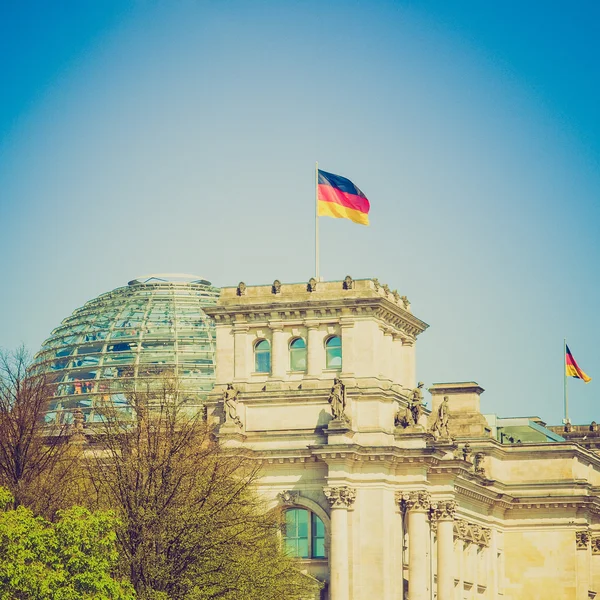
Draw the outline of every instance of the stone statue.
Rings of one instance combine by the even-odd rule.
[[[236,292],[238,296],[242,296],[246,295],[247,286],[246,285],[244,282],[240,282],[237,287],[237,288]]]
[[[334,380],[334,384],[331,389],[328,401],[331,406],[332,415],[335,420],[343,420],[347,418],[345,414],[346,400],[345,386],[342,382],[341,379],[336,377]]]
[[[317,280],[314,278],[310,278],[307,285],[307,291],[310,292],[315,292],[317,288]]]
[[[396,302],[399,303],[401,298],[400,295],[397,290],[394,290],[392,293],[393,296]]]
[[[281,292],[281,283],[280,281],[276,279],[273,283],[272,288],[272,294],[280,294]]]
[[[462,449],[463,459],[468,462],[471,462],[472,450],[470,444],[467,442]]]
[[[388,284],[384,284],[382,287],[383,290],[386,296],[390,293],[390,289]]]
[[[233,384],[229,383],[224,393],[223,398],[226,418],[226,422],[232,422],[239,427],[241,427],[242,423],[237,414],[237,399],[240,391],[234,389]]]
[[[441,437],[450,437],[448,425],[449,414],[448,413],[448,406],[449,400],[448,396],[445,396],[442,402],[439,406],[431,428],[431,432],[436,438]]]
[[[424,383],[419,381],[417,387],[411,391],[409,398],[409,408],[411,413],[412,419],[414,425],[418,425],[420,418],[423,413],[424,402],[423,397],[422,390]]]
[[[409,300],[408,300],[407,296],[403,295],[405,296],[401,296],[400,299],[402,302],[405,309],[408,309],[408,307],[410,304]]]
[[[373,278],[372,281],[373,282],[375,291],[378,291],[380,288],[381,287],[378,279],[377,278]]]
[[[351,276],[347,275],[344,280],[343,285],[343,289],[347,290],[351,290],[354,286],[354,282]]]

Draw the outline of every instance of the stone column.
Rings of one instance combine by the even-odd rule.
[[[247,362],[247,357],[249,353],[247,334],[249,330],[249,326],[246,324],[237,324],[233,326],[234,342],[234,380],[246,381],[249,375],[249,368]]]
[[[318,328],[320,324],[316,321],[308,321],[304,323],[307,328],[307,377],[319,377],[322,373],[324,366],[324,355],[322,350],[323,338]]]
[[[576,592],[576,600],[588,600],[588,595],[590,579],[589,577],[590,571],[589,565],[590,543],[590,534],[588,530],[576,532],[577,563]]]
[[[380,327],[383,334],[383,342],[381,348],[383,355],[381,358],[381,374],[385,378],[393,379],[394,358],[393,355],[393,330],[389,327]]]
[[[354,352],[353,353],[354,324],[354,320],[344,317],[340,317],[340,328],[342,348],[342,363],[341,376],[351,377],[355,375]]]
[[[402,340],[403,360],[403,378],[402,385],[407,388],[412,389],[416,387],[416,379],[415,356],[414,340],[410,338],[405,338]]]
[[[339,487],[325,487],[323,491],[331,507],[330,515],[331,521],[329,566],[330,570],[330,600],[349,600],[350,596],[349,581],[349,547],[348,524],[348,508],[355,502],[356,490],[347,486]]]
[[[591,587],[594,591],[599,592],[600,590],[600,538],[597,537],[592,539],[591,546],[592,555],[591,560]]]
[[[392,378],[393,382],[403,385],[406,385],[404,378],[404,361],[405,359],[402,344],[402,339],[400,335],[394,333],[392,344]]]
[[[408,524],[409,552],[409,586],[408,595],[411,600],[428,600],[427,569],[427,542],[429,535],[428,515],[431,504],[431,497],[427,491],[422,490],[403,493],[400,499],[405,512]]]
[[[269,326],[272,331],[272,340],[271,357],[272,361],[271,368],[271,376],[275,379],[284,379],[287,371],[289,358],[285,341],[285,334],[283,330],[283,323],[269,323]]]
[[[454,519],[456,508],[456,502],[452,500],[445,500],[437,503],[436,513],[437,519],[437,600],[454,600],[454,575],[455,571],[454,558]]]

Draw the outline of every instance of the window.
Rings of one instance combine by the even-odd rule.
[[[306,350],[306,342],[301,338],[295,338],[290,344],[290,371],[306,371],[306,359],[307,355]]]
[[[342,365],[342,355],[341,338],[338,336],[333,336],[328,338],[325,345],[326,347],[326,369],[341,369]]]
[[[255,372],[260,373],[270,373],[271,369],[271,358],[270,345],[267,340],[261,340],[256,343],[254,348],[255,358]]]
[[[300,558],[325,558],[325,529],[323,521],[315,514],[305,509],[291,509],[286,511],[285,516],[285,531],[284,536],[286,552],[292,556]]]

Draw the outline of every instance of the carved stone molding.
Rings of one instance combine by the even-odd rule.
[[[297,504],[297,501],[300,495],[299,491],[286,490],[278,494],[278,497],[283,505],[290,506]]]
[[[586,550],[590,544],[591,538],[590,532],[586,530],[582,531],[576,531],[576,544],[577,550]]]
[[[455,516],[456,508],[457,505],[455,500],[443,500],[437,502],[435,508],[436,518],[439,520],[454,520]]]
[[[592,538],[591,545],[592,549],[592,553],[595,555],[600,555],[600,537],[595,537],[597,538]]]
[[[489,547],[491,536],[491,530],[478,524],[472,524],[462,519],[455,520],[454,531],[455,537],[466,542],[475,544],[482,547]]]
[[[348,486],[332,487],[326,486],[328,487],[323,488],[324,493],[329,503],[332,508],[349,508],[354,503],[356,495],[356,490]]]
[[[416,490],[418,491],[398,492],[396,494],[396,500],[403,512],[410,511],[429,511],[431,507],[431,497],[430,493],[424,490]]]

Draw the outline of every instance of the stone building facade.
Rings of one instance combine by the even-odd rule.
[[[376,280],[353,280],[348,276],[344,281],[262,285],[224,288],[217,304],[205,311],[215,319],[217,341],[216,386],[208,401],[207,416],[224,442],[263,463],[259,492],[275,507],[285,512],[284,542],[308,574],[324,582],[321,598],[331,600],[460,600],[497,599],[516,600],[593,598],[600,587],[600,457],[572,441],[538,441],[506,445],[494,438],[488,421],[479,410],[482,388],[473,382],[430,385],[431,411],[423,407],[421,387],[415,380],[416,339],[428,326],[413,315],[409,301]]]

